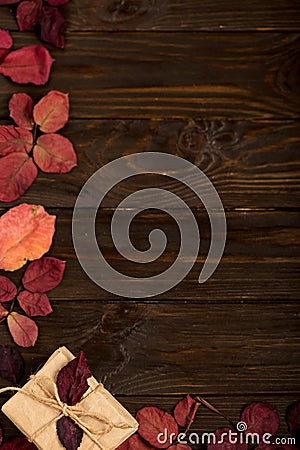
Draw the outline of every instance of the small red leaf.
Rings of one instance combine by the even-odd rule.
[[[194,419],[198,408],[197,403],[190,395],[187,395],[184,399],[177,403],[174,410],[174,415],[175,419],[180,426],[183,427],[187,427]]]
[[[6,442],[1,446],[1,450],[37,450],[37,447],[33,444],[28,441],[24,438],[22,438],[18,437]]]
[[[44,257],[40,259],[31,263],[26,270],[23,277],[22,281],[25,288],[29,291],[34,293],[38,292],[41,293],[49,291],[55,288],[62,280],[65,268],[65,261],[52,257]]]
[[[17,288],[13,282],[8,278],[4,276],[0,276],[0,303],[3,303],[8,302],[14,299],[17,294]]]
[[[33,113],[34,101],[30,96],[25,93],[17,93],[12,96],[9,103],[10,116],[15,122],[18,126],[24,128],[28,130],[32,130],[34,125]]]
[[[274,435],[277,431],[279,427],[279,418],[277,410],[271,405],[267,403],[260,402],[256,402],[247,406],[243,411],[241,415],[241,421],[246,423],[247,429],[246,434],[251,433],[257,433],[261,437],[267,433]]]
[[[6,57],[9,52],[9,51],[13,45],[13,41],[11,36],[9,32],[5,30],[0,29],[0,64],[5,57]]]
[[[172,446],[167,449],[169,450],[192,450],[190,446],[186,444],[175,444],[177,445],[172,445]]]
[[[7,320],[9,330],[13,338],[14,342],[18,345],[23,347],[27,347],[34,346],[38,337],[38,328],[35,322],[31,319],[27,317],[15,312],[11,312],[8,317]]]
[[[300,400],[293,402],[287,409],[286,414],[286,419],[289,429],[290,432],[292,433],[297,430],[300,430]]]
[[[47,4],[48,3],[53,6],[59,6],[67,3],[71,0],[47,0]]]
[[[20,306],[27,315],[31,317],[42,316],[46,316],[53,312],[49,299],[47,295],[43,293],[34,293],[27,291],[22,291],[18,296],[18,301]]]
[[[178,432],[178,427],[173,417],[168,413],[159,408],[155,407],[145,407],[138,411],[136,418],[139,423],[139,427],[138,432],[140,436],[152,445],[157,448],[163,449],[172,443],[176,439]],[[162,443],[165,439],[163,438],[167,438],[167,442]]]
[[[27,130],[22,128],[18,128],[11,125],[9,126],[0,126],[0,156],[5,156],[11,153],[22,152],[28,153],[31,151],[33,144],[33,137],[31,132]]]
[[[83,436],[83,430],[69,417],[62,417],[57,423],[57,433],[60,440],[63,446],[67,450],[77,450],[80,446]]]
[[[0,0],[0,6],[4,5],[13,4],[19,3],[20,0]]]
[[[9,77],[14,82],[22,84],[32,83],[36,85],[44,85],[49,79],[51,68],[54,61],[46,48],[38,45],[34,45],[21,48],[8,54],[4,60],[0,65],[0,74]]]
[[[33,153],[34,161],[42,171],[49,173],[66,173],[68,172],[77,165],[77,157],[72,143],[66,138],[58,134],[44,134],[37,140],[37,144],[34,148]]]
[[[88,390],[89,386],[87,382],[88,378],[92,377],[92,374],[88,366],[86,358],[83,352],[80,352],[78,356],[61,369],[57,377],[57,385],[58,391],[61,401],[70,405],[74,405],[80,401],[84,393]]]
[[[151,446],[142,439],[138,434],[134,434],[122,444],[118,446],[116,450],[155,450],[155,447]]]
[[[26,0],[21,2],[18,6],[16,15],[18,24],[20,31],[27,31],[31,30],[37,24],[42,6],[42,0]]]
[[[7,316],[9,313],[7,309],[5,308],[0,304],[0,319],[2,319],[6,317],[7,317]]]
[[[64,48],[65,43],[64,41],[64,37],[67,25],[66,19],[63,14],[58,8],[51,6],[44,6],[41,11],[39,19],[41,30],[41,39],[46,42],[51,44],[58,48]]]
[[[247,450],[247,444],[243,442],[243,438],[239,439],[237,433],[229,428],[219,428],[212,434],[215,436],[214,440],[211,433],[208,437],[208,441],[207,450]],[[231,435],[232,432],[235,435]],[[236,443],[232,443],[236,441]]]
[[[33,114],[36,124],[40,126],[40,130],[45,133],[54,133],[64,127],[68,120],[69,116],[69,99],[68,95],[58,91],[51,91],[40,100],[34,108]]]
[[[15,200],[22,196],[35,180],[38,174],[37,168],[32,159],[25,153],[18,152],[10,154],[0,159],[0,200],[6,202],[10,202]]]
[[[0,376],[14,384],[19,382],[19,381],[23,375],[25,366],[24,360],[17,348],[10,346],[2,345],[0,348]]]

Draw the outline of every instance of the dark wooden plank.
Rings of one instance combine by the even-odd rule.
[[[80,165],[69,174],[63,175],[41,174],[26,194],[17,202],[40,203],[47,207],[73,207],[81,188],[91,175],[100,167],[122,156],[134,153],[149,151],[170,153],[188,159],[200,168],[213,182],[223,202],[225,209],[266,208],[294,208],[299,206],[299,157],[300,129],[298,121],[246,121],[214,120],[196,121],[196,127],[188,126],[188,120],[72,120],[62,132],[75,143]],[[116,207],[125,196],[139,189],[147,187],[160,187],[180,195],[190,206],[200,208],[202,203],[188,189],[168,177],[150,176],[134,177],[116,186],[105,198],[103,205],[112,208]],[[206,132],[205,136],[197,134],[198,127]],[[14,204],[0,203],[3,208]],[[3,121],[2,125],[12,122]]]
[[[226,305],[222,304],[162,302],[156,303],[122,301],[110,302],[61,302],[53,302],[54,312],[51,316],[37,320],[40,330],[40,337],[35,348],[22,350],[27,362],[27,377],[59,346],[64,344],[74,352],[84,348],[94,374],[116,395],[181,395],[188,392],[205,396],[220,395],[225,397],[239,395],[298,395],[300,389],[298,348],[299,344],[299,303],[282,302],[276,305],[272,303],[242,303]],[[1,327],[2,343],[12,342],[3,323]]]
[[[240,119],[299,118],[299,84],[298,80],[300,35],[291,33],[243,33],[238,36],[234,33],[226,33],[221,39],[219,33],[198,34],[180,33],[71,33],[68,38],[65,52],[58,50],[51,50],[56,60],[51,80],[46,89],[33,87],[25,90],[37,96],[49,88],[70,92],[72,102],[72,118],[184,118],[188,117],[229,118]],[[11,94],[16,91],[24,91],[24,86],[17,86],[1,76],[0,81],[0,117],[7,118],[7,102]],[[30,34],[16,33],[15,38],[15,48],[37,42],[36,38]]]
[[[271,30],[298,30],[300,25],[300,18],[299,3],[295,0],[275,0],[271,2],[255,0],[246,0],[242,2],[235,0],[223,0],[216,2],[209,0],[188,0],[184,2],[176,0],[106,0],[99,2],[95,0],[72,0],[65,8],[70,31],[82,31],[125,30],[172,31],[185,30],[194,31],[198,30],[205,31],[232,31]],[[10,8],[2,8],[0,12],[2,16],[1,20],[4,27],[16,30],[16,22]]]

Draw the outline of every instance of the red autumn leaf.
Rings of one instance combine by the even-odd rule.
[[[59,6],[67,3],[71,0],[47,0],[47,4],[48,3],[53,6]]]
[[[2,319],[6,317],[9,313],[7,309],[5,308],[0,304],[0,319]]]
[[[14,82],[22,84],[32,83],[36,85],[44,85],[49,79],[51,68],[54,61],[47,49],[39,45],[34,45],[21,48],[8,54],[4,60],[0,65],[0,74],[9,77]]]
[[[1,450],[37,450],[37,447],[24,438],[17,437],[19,438],[15,438],[6,442],[1,446]]]
[[[37,24],[42,6],[42,0],[26,0],[21,2],[18,6],[16,15],[19,28],[20,31],[27,31],[31,30]]]
[[[52,216],[47,213],[42,206],[22,204],[11,209],[0,218],[0,269],[12,271],[16,270],[23,266],[26,262],[41,258],[49,249],[52,243],[52,239],[55,231],[55,224],[56,216]]]
[[[65,43],[64,41],[64,37],[67,26],[66,20],[63,14],[57,7],[49,6],[44,6],[41,11],[39,22],[41,30],[41,39],[46,42],[50,43],[58,48],[64,48]]]
[[[17,348],[11,346],[1,345],[0,348],[0,376],[5,379],[12,383],[18,383],[23,375],[25,366],[24,360]]]
[[[155,450],[155,447],[151,446],[142,439],[138,434],[135,434],[130,437],[123,443],[119,446],[118,446],[116,450]]]
[[[8,155],[0,159],[0,200],[6,202],[10,202],[15,200],[25,193],[28,188],[32,185],[38,174],[37,168],[32,159],[25,153],[16,152]],[[0,269],[1,267],[1,262],[0,263]],[[1,254],[0,259],[1,260]]]
[[[77,157],[72,143],[66,138],[58,134],[44,134],[37,141],[37,145],[34,147],[33,152],[34,161],[42,171],[49,173],[66,173],[68,172],[77,165]]]
[[[20,0],[0,0],[0,6],[5,5],[18,3]]]
[[[187,395],[184,399],[177,403],[174,410],[174,416],[179,426],[183,427],[187,427],[194,419],[198,408],[197,403],[190,395]]]
[[[38,328],[35,322],[31,319],[16,312],[11,312],[7,318],[8,327],[13,339],[16,344],[23,347],[27,347],[34,346],[38,337]]]
[[[33,114],[35,123],[40,126],[40,130],[45,133],[54,133],[59,130],[65,126],[69,118],[69,99],[68,95],[58,91],[51,91],[39,101],[34,108]]]
[[[34,125],[33,113],[34,101],[30,96],[25,93],[17,93],[12,96],[9,103],[10,116],[15,122],[18,126],[24,128],[28,130],[32,130]]]
[[[246,423],[247,429],[246,434],[251,433],[257,433],[261,437],[267,433],[274,435],[277,431],[279,427],[279,418],[277,410],[271,405],[266,403],[260,402],[256,402],[247,406],[243,411],[241,415],[241,421]]]
[[[242,437],[240,440],[237,433],[229,428],[219,428],[212,434],[208,435],[208,441],[207,450],[247,450],[248,445],[242,441]],[[231,438],[230,433],[235,433]],[[236,443],[232,443],[236,441]],[[211,436],[214,435],[214,439],[213,436]]]
[[[290,432],[292,433],[297,430],[300,430],[300,400],[293,402],[287,409],[286,414],[286,419],[289,429]]]
[[[4,276],[0,276],[0,303],[3,303],[8,302],[14,299],[17,294],[17,288],[13,282],[11,280]]]
[[[90,370],[85,356],[83,352],[80,352],[78,356],[61,369],[57,377],[57,385],[58,391],[61,401],[70,405],[74,405],[80,401],[84,393],[88,390],[89,386],[87,381],[92,375]]]
[[[18,301],[20,306],[27,315],[31,317],[42,316],[46,316],[53,312],[48,296],[44,293],[33,293],[25,290],[21,292],[18,296]]]
[[[22,128],[18,128],[11,125],[9,126],[0,126],[0,156],[5,156],[12,153],[21,152],[29,153],[31,151],[33,144],[33,137],[31,132],[27,130]]]
[[[190,446],[186,444],[175,444],[177,445],[172,445],[172,446],[167,449],[169,450],[192,450]]]
[[[159,408],[155,407],[145,407],[138,411],[136,418],[139,423],[139,427],[138,432],[140,436],[152,445],[157,448],[166,448],[166,442],[162,443],[166,438],[169,445],[173,441],[174,441],[178,433],[178,427],[173,417],[168,413]]]
[[[69,417],[62,417],[57,423],[57,433],[61,443],[66,450],[77,450],[80,446],[83,436],[83,430]]]
[[[13,41],[11,36],[9,32],[5,30],[0,29],[0,64],[5,57],[6,57],[9,52],[9,51],[13,45]]]
[[[26,270],[23,276],[22,282],[24,287],[29,291],[35,293],[43,293],[51,290],[58,286],[62,280],[65,269],[65,261],[52,257],[44,257],[40,259],[31,263]]]

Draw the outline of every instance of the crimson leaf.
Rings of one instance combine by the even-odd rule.
[[[5,379],[15,384],[20,380],[24,372],[25,363],[23,358],[17,348],[10,346],[4,345],[0,345],[0,376]]]
[[[300,430],[300,400],[293,402],[287,409],[286,414],[286,419],[289,429],[290,432],[292,433],[297,430]]]
[[[139,427],[138,432],[140,436],[152,445],[157,448],[166,448],[166,439],[169,445],[174,441],[178,433],[178,427],[173,417],[168,413],[159,408],[155,407],[145,407],[138,411],[136,418],[139,423]]]
[[[41,30],[41,39],[46,42],[50,43],[58,48],[64,48],[64,35],[66,30],[67,24],[66,20],[63,14],[57,7],[49,6],[44,6],[41,11],[39,19]]]
[[[71,418],[67,417],[62,417],[57,423],[57,433],[60,440],[63,446],[68,450],[77,450],[80,446],[83,436],[83,431]]]
[[[187,427],[194,419],[198,408],[197,403],[190,395],[187,395],[184,399],[177,403],[174,410],[174,416],[179,426],[183,427]]]
[[[17,288],[13,282],[11,280],[4,276],[0,276],[0,303],[4,303],[13,300],[17,293]]]
[[[48,296],[44,293],[34,293],[24,290],[18,296],[18,301],[20,306],[27,315],[31,317],[42,316],[46,316],[53,312]]]
[[[255,402],[247,406],[243,411],[241,415],[241,422],[245,422],[247,426],[247,430],[246,434],[251,433],[257,433],[261,437],[267,433],[274,435],[277,431],[279,427],[279,418],[278,413],[276,408],[271,405],[267,403],[259,402]]]
[[[37,450],[36,446],[24,438],[17,437],[19,438],[15,438],[6,442],[1,446],[1,450]]]
[[[29,291],[35,293],[37,292],[42,293],[46,292],[55,288],[62,280],[65,268],[65,261],[63,261],[53,257],[43,257],[31,263],[26,270],[23,276],[22,282],[25,288]]]

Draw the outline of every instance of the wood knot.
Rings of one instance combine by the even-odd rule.
[[[99,6],[98,10],[102,21],[111,23],[112,24],[119,24],[128,21],[145,14],[151,12],[156,1],[157,0],[103,0]]]
[[[181,132],[178,139],[177,147],[182,156],[189,160],[189,161],[194,162],[199,156],[199,154],[205,147],[207,143],[205,132],[205,130],[198,125],[192,120]]]

